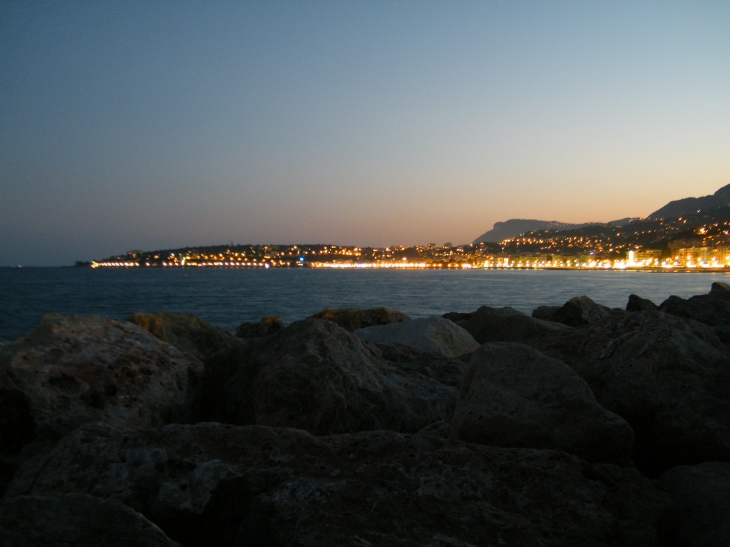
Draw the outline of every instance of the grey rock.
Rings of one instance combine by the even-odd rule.
[[[161,530],[138,513],[116,500],[105,500],[80,493],[52,494],[23,496],[0,500],[0,544],[6,547],[173,547],[180,545],[169,539]]]
[[[38,434],[64,435],[84,423],[98,421],[134,427],[149,427],[189,419],[190,405],[197,389],[202,366],[198,360],[167,344],[162,343],[145,331],[129,323],[91,315],[80,317],[51,314],[44,317],[34,331],[6,347],[0,354],[0,388],[9,395],[27,401]]]
[[[448,319],[460,326],[462,326],[461,323],[470,319],[472,315],[472,313],[453,312],[449,312],[442,315],[443,319]]]
[[[148,427],[190,420],[193,402],[199,391],[202,365],[194,356],[182,353],[172,346],[161,342],[142,329],[129,323],[94,316],[76,317],[52,314],[44,317],[34,331],[4,348],[0,353],[0,407],[3,411],[0,420],[0,453],[4,456],[18,456],[25,445],[34,440],[52,443],[84,423],[99,421],[134,427]]]
[[[730,285],[719,282],[712,283],[710,292],[706,295],[697,295],[685,300],[677,296],[671,296],[659,306],[660,311],[680,317],[690,319],[715,327],[730,327],[730,298],[726,295],[730,294]]]
[[[319,435],[375,429],[389,429],[399,431],[416,431],[431,422],[450,419],[456,400],[457,388],[439,381],[462,372],[452,368],[462,364],[433,360],[422,361],[403,359],[400,363],[383,360],[381,351],[330,321],[306,320],[292,324],[280,332],[252,343],[245,348],[231,352],[218,363],[207,367],[202,413],[203,419],[240,425],[251,424],[300,428]]]
[[[547,357],[530,346],[511,343],[488,343],[480,347],[472,357],[469,370],[462,383],[451,427],[459,438],[466,441],[493,446],[519,447],[564,450],[591,462],[629,464],[635,435],[626,421],[599,405],[589,387],[569,366],[559,360]]]
[[[538,319],[549,321],[553,321],[555,315],[563,306],[540,306],[532,311],[531,317]]]
[[[489,342],[514,342],[523,343],[555,331],[569,328],[561,323],[546,321],[528,316],[509,307],[497,308],[483,306],[471,314],[471,318],[461,323],[462,327],[472,335],[477,342],[481,344]]]
[[[589,464],[572,455],[558,451],[500,448],[468,444],[431,435],[409,435],[380,431],[317,438],[302,431],[254,426],[236,427],[207,423],[194,425],[172,425],[156,430],[130,431],[99,425],[85,426],[62,440],[33,479],[15,488],[35,493],[75,491],[120,500],[160,526],[170,537],[191,545],[274,545],[282,547],[377,545],[386,547],[408,545],[639,546],[657,545],[656,525],[671,499],[636,471],[607,464]]]
[[[479,345],[468,332],[451,321],[443,318],[434,316],[412,320],[404,323],[395,323],[387,325],[370,327],[355,331],[354,335],[366,342],[386,344],[399,344],[415,348],[422,351],[438,352],[449,357],[454,357],[474,351]]]
[[[595,324],[606,323],[611,317],[611,309],[596,303],[587,296],[573,297],[565,303],[562,307],[555,311],[551,320],[573,327],[577,327]]]
[[[136,313],[127,320],[148,331],[157,338],[176,347],[181,351],[191,353],[205,363],[228,351],[245,345],[244,341],[233,336],[225,330],[213,326],[194,315],[168,312],[159,312],[155,313]]]
[[[280,331],[284,328],[281,317],[277,316],[268,316],[263,318],[257,323],[243,323],[237,327],[235,336],[239,338],[256,338],[270,335]]]
[[[730,546],[730,463],[709,462],[694,466],[681,466],[670,469],[656,481],[657,485],[669,493],[674,502],[666,516],[665,525],[662,527],[664,542],[668,547],[704,547],[708,546],[723,547]]]
[[[410,374],[417,373],[431,378],[445,385],[457,387],[468,368],[468,359],[463,359],[471,354],[466,354],[457,358],[449,357],[437,352],[421,351],[415,348],[398,344],[375,344],[381,355],[382,359],[388,362],[388,366],[394,367],[403,374]]]
[[[626,311],[629,312],[646,311],[657,310],[660,308],[650,300],[642,298],[634,294],[630,294],[626,309]]]
[[[569,365],[588,383],[600,404],[628,421],[636,435],[633,459],[642,471],[649,476],[656,476],[676,465],[692,465],[708,461],[730,461],[730,366],[725,348],[710,326],[657,311],[644,311],[615,316],[607,323],[555,332],[529,343],[547,355],[561,360]]]
[[[346,330],[353,332],[358,329],[394,323],[399,323],[409,321],[412,319],[401,312],[383,307],[367,309],[352,308],[334,309],[328,308],[309,317],[308,319],[317,319],[326,320],[334,322]]]

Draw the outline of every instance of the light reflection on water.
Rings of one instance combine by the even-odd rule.
[[[233,332],[242,321],[256,321],[266,315],[280,315],[286,323],[302,319],[327,307],[368,307],[385,306],[419,317],[454,311],[472,311],[482,305],[509,306],[527,313],[539,305],[560,305],[573,296],[588,295],[597,302],[612,307],[625,307],[629,294],[634,293],[659,303],[672,294],[687,297],[708,292],[712,281],[730,280],[725,273],[662,273],[615,271],[476,270],[456,271],[421,270],[393,271],[389,270],[235,269],[174,269],[94,270],[83,268],[0,268],[0,338],[12,340],[30,331],[44,314],[52,312],[81,315],[91,313],[123,319],[138,311],[173,311],[194,314],[217,326]]]

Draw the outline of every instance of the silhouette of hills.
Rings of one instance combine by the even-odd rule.
[[[497,222],[493,225],[493,229],[486,232],[473,241],[474,244],[499,242],[522,234],[528,232],[540,230],[570,230],[592,225],[597,223],[574,224],[551,221],[528,219],[511,219],[506,221]]]
[[[656,211],[649,215],[649,219],[675,218],[695,213],[704,209],[721,207],[730,204],[730,184],[718,189],[714,194],[696,198],[692,197],[672,201]]]
[[[561,231],[576,230],[591,226],[609,226],[613,227],[625,225],[631,221],[631,217],[604,223],[592,223],[576,224],[530,219],[512,219],[495,223],[492,229],[486,232],[474,240],[473,244],[500,242],[526,233],[544,230]],[[718,189],[714,194],[701,197],[691,197],[672,201],[646,217],[651,220],[668,219],[675,219],[679,217],[695,214],[702,210],[713,209],[730,205],[730,184]]]

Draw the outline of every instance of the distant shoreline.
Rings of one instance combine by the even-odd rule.
[[[264,270],[272,269],[281,270],[375,270],[422,271],[426,270],[433,271],[581,271],[604,272],[635,272],[676,274],[674,273],[719,274],[730,274],[730,268],[726,267],[716,268],[677,268],[637,267],[615,268],[583,267],[576,268],[570,267],[474,267],[467,268],[457,267],[419,267],[398,265],[394,266],[360,266],[356,265],[316,266],[288,267],[284,266],[266,267],[242,266],[175,266],[171,267],[151,266],[147,267],[121,266],[109,266],[94,268],[89,266],[58,265],[54,266],[0,266],[0,270],[39,269],[75,269],[112,270],[112,271],[141,269],[147,271],[154,270],[158,271],[187,270]]]

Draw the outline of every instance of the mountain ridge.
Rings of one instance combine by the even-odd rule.
[[[628,217],[623,219],[611,221],[607,223],[593,222],[577,224],[531,219],[510,219],[506,221],[501,221],[494,224],[492,229],[483,234],[474,240],[472,244],[487,243],[494,243],[509,239],[530,231],[545,230],[550,230],[563,231],[580,229],[588,226],[601,225],[608,225],[613,226],[622,225],[629,222],[632,217]]]
[[[697,212],[699,210],[718,207],[730,204],[730,184],[719,189],[713,194],[700,197],[692,197],[671,201],[647,217],[651,219],[674,218]]]
[[[593,222],[578,224],[565,223],[553,220],[549,221],[532,219],[511,219],[494,223],[493,228],[474,240],[472,244],[487,243],[497,243],[529,232],[541,230],[551,230],[560,231],[575,230],[589,226],[600,225],[619,226],[627,223],[634,217],[628,217],[623,219],[611,221],[607,223]],[[730,205],[730,183],[717,190],[714,194],[698,197],[690,197],[671,201],[646,217],[652,220],[657,220],[665,218],[675,218],[695,213],[700,210]]]

